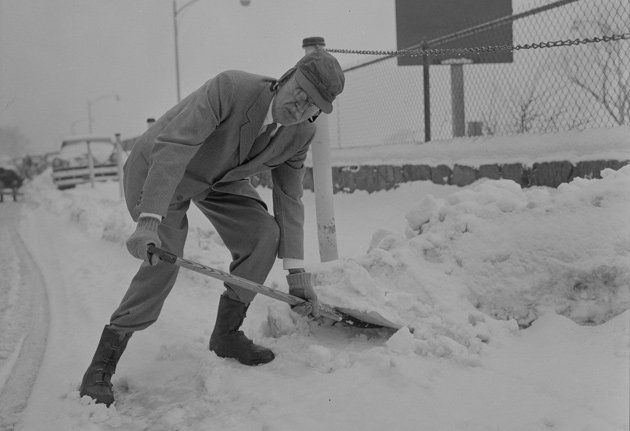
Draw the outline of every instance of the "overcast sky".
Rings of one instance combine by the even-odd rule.
[[[29,153],[36,154],[57,150],[63,136],[88,133],[88,101],[92,101],[93,133],[112,135],[119,131],[124,139],[140,134],[146,128],[146,118],[159,116],[176,102],[176,91],[172,0],[0,0],[0,127],[15,126],[30,140]],[[197,0],[178,14],[182,98],[222,70],[237,69],[278,77],[304,54],[301,44],[303,37],[324,36],[329,48],[395,49],[395,0],[252,0],[249,6],[242,6],[239,0]],[[366,59],[351,55],[337,55],[343,67]],[[187,4],[188,0],[178,0],[178,9]]]

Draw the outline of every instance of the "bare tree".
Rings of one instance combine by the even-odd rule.
[[[616,125],[630,124],[630,43],[625,40],[600,43],[595,43],[582,46],[564,55],[564,69],[569,82],[576,86],[595,100],[612,119]],[[592,19],[585,20],[581,19],[575,19],[571,30],[581,37],[606,36],[624,33],[616,21],[620,18],[600,13]]]
[[[555,88],[549,84],[548,70],[543,68],[538,70],[527,84],[509,85],[509,93],[501,96],[496,86],[488,107],[488,111],[484,113],[484,123],[489,129],[485,134],[495,134],[499,128],[508,133],[524,134],[529,133],[553,132],[559,130],[560,117],[566,112],[559,102]]]
[[[516,133],[521,134],[531,132],[536,122],[541,118],[543,114],[536,106],[538,97],[536,90],[536,86],[533,86],[522,95],[513,100],[514,104],[514,113],[516,117],[515,125]]]
[[[513,115],[515,118],[515,129],[516,133],[545,133],[556,132],[560,129],[560,125],[566,126],[566,118],[567,110],[563,103],[563,99],[558,95],[558,91],[553,86],[549,84],[548,80],[543,73],[539,73],[522,93],[515,96],[512,101],[513,107]]]

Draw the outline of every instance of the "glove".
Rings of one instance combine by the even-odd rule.
[[[161,247],[161,242],[158,235],[158,227],[161,221],[153,217],[142,217],[138,219],[136,229],[125,242],[128,250],[131,255],[139,259],[145,260],[152,265],[156,265],[159,261],[158,256],[149,256],[147,252],[147,248],[149,244],[153,244],[157,247]]]
[[[295,272],[286,276],[289,287],[289,294],[309,301],[303,305],[297,305],[290,307],[297,313],[305,316],[310,314],[314,317],[319,317],[319,304],[317,296],[311,284],[311,274],[307,272]]]

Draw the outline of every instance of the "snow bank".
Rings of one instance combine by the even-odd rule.
[[[510,181],[480,181],[464,189],[442,188],[448,192],[427,194],[438,186],[408,183],[384,194],[346,196],[336,206],[342,218],[355,222],[361,208],[378,208],[375,215],[401,221],[357,235],[340,237],[340,243],[369,244],[368,251],[327,263],[309,263],[320,298],[330,304],[375,311],[407,326],[393,334],[385,330],[349,330],[306,320],[276,301],[257,297],[243,326],[248,335],[276,352],[276,360],[263,367],[244,367],[208,353],[207,344],[222,283],[183,270],[157,324],[135,336],[114,377],[117,403],[109,409],[78,397],[77,385],[103,323],[117,302],[138,263],[127,257],[123,242],[134,228],[114,183],[98,184],[95,191],[87,185],[61,192],[53,187],[46,172],[28,185],[23,228],[34,232],[24,238],[56,234],[51,252],[65,255],[57,264],[41,262],[45,276],[60,273],[58,283],[49,278],[51,299],[61,311],[54,313],[52,336],[66,340],[66,328],[72,325],[75,343],[51,343],[45,370],[56,370],[42,377],[23,416],[26,429],[85,430],[188,430],[219,429],[234,430],[355,429],[438,430],[627,429],[627,385],[629,282],[630,231],[627,219],[630,188],[630,167],[605,172],[601,180],[577,180],[556,189],[540,188],[522,189]],[[230,257],[212,227],[192,210],[185,256],[227,270]],[[284,272],[274,268],[266,284],[284,288]],[[54,225],[58,232],[42,232]],[[119,270],[107,270],[111,261]],[[307,206],[314,200],[306,193]]]
[[[451,358],[474,364],[483,344],[491,341],[493,332],[504,332],[527,327],[542,315],[553,313],[561,314],[582,325],[601,324],[630,308],[630,227],[627,217],[630,211],[630,166],[617,171],[605,170],[601,180],[578,179],[557,189],[542,188],[522,189],[512,181],[480,181],[471,187],[454,193],[444,199],[421,197],[416,208],[406,214],[408,225],[406,235],[381,231],[374,234],[371,247],[366,255],[317,266],[316,277],[317,290],[331,303],[377,311],[392,320],[402,322],[416,329],[412,336],[407,332],[398,335],[392,342],[398,350]],[[401,348],[403,340],[409,345]]]
[[[407,226],[405,234],[384,230],[374,231],[368,252],[364,255],[311,266],[316,287],[325,303],[368,311],[374,310],[413,329],[413,336],[403,331],[392,340],[393,349],[455,359],[474,364],[484,344],[491,340],[493,331],[504,332],[526,327],[545,313],[559,313],[582,325],[600,324],[630,308],[630,226],[627,220],[630,207],[630,165],[617,171],[605,170],[599,180],[577,179],[556,189],[544,188],[522,189],[510,180],[481,180],[444,198],[436,198],[431,195],[419,196],[416,206],[406,214]],[[98,198],[88,186],[66,194],[52,189],[44,174],[31,183],[29,193],[37,194],[39,203],[52,212],[79,226],[92,238],[123,243],[134,227],[121,200],[114,197],[115,183],[101,185],[112,190]],[[229,265],[229,257],[219,237],[208,222],[193,219],[186,254],[188,258],[226,269]],[[286,322],[297,322],[275,310],[269,320],[277,334],[294,330]],[[203,276],[187,273],[191,277],[203,281]],[[270,284],[276,287],[281,283],[272,280]],[[409,346],[400,347],[404,339]]]

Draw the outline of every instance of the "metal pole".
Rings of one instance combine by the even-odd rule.
[[[332,171],[330,156],[330,136],[328,116],[322,113],[316,121],[316,133],[311,146],[313,165],[313,176],[315,197],[316,213],[320,258],[322,262],[332,261],[338,259],[338,254],[336,234],[336,227],[334,215],[333,194]],[[323,38],[316,37],[303,39],[303,44],[306,54],[325,47],[325,42]]]
[[[174,36],[175,60],[176,84],[177,103],[181,101],[180,84],[180,74],[179,61],[178,38],[177,11],[176,0],[173,0],[172,4],[173,6],[173,14]]]
[[[121,202],[124,198],[123,175],[123,159],[122,161],[123,153],[121,138],[121,133],[115,133],[116,141],[116,151],[117,167],[119,187],[119,194]]]
[[[423,83],[424,97],[423,95],[424,103],[424,122],[425,136],[424,141],[427,142],[431,141],[431,118],[430,95],[430,74],[429,70],[430,64],[429,57],[426,53],[423,56]],[[428,49],[428,45],[425,40],[422,47],[424,49]]]
[[[191,0],[184,4],[178,9],[177,6],[176,0],[173,0],[172,5],[173,15],[174,37],[175,59],[176,78],[177,96],[177,102],[181,102],[180,75],[179,54],[178,31],[177,16],[185,9],[200,0]],[[242,0],[241,3],[243,6],[247,6],[251,2]]]
[[[88,99],[87,103],[88,115],[89,134],[92,135],[93,131],[92,105],[99,101],[109,97],[114,97],[118,102],[121,98],[116,94],[110,94],[108,95],[101,96],[93,100]],[[95,183],[94,162],[92,153],[90,140],[88,138],[87,143],[88,163],[89,177],[89,181],[93,189],[95,187]]]
[[[92,134],[93,132],[93,121],[92,117],[91,106],[92,104],[90,100],[89,99],[87,103],[88,115],[88,130],[89,134]]]
[[[89,134],[93,134],[93,124],[94,120],[92,116],[92,105],[96,104],[96,102],[100,101],[107,98],[112,97],[116,99],[116,101],[120,101],[120,98],[118,94],[108,94],[96,98],[92,100],[88,99],[87,104],[88,118],[87,116],[88,122],[88,126]]]
[[[95,182],[94,177],[95,179],[94,170],[94,162],[92,153],[90,140],[88,138],[87,143],[88,162],[89,180],[92,188],[96,187],[95,186]]]
[[[452,131],[453,137],[463,137],[465,134],[465,117],[464,94],[463,65],[461,64],[453,64],[450,66],[451,80],[451,87]]]

